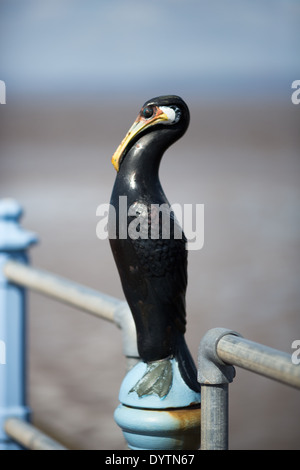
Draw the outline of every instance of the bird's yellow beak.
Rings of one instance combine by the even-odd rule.
[[[123,140],[112,157],[112,164],[118,172],[120,164],[123,153],[127,146],[130,141],[140,132],[146,128],[155,124],[158,122],[166,121],[170,118],[159,108],[156,108],[156,111],[152,117],[147,119],[140,114],[139,115],[131,127]]]

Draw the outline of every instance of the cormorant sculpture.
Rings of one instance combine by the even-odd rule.
[[[186,310],[185,301],[187,282],[187,260],[186,239],[170,207],[159,180],[159,169],[161,158],[168,147],[183,136],[189,124],[189,110],[184,101],[178,96],[169,95],[153,98],[145,103],[135,121],[113,156],[112,161],[117,173],[110,204],[116,211],[110,211],[109,220],[109,237],[112,250],[119,273],[124,293],[135,321],[139,355],[147,365],[146,373],[134,386],[130,392],[135,392],[140,396],[155,394],[161,398],[165,397],[171,388],[173,375],[171,363],[175,360],[178,369],[183,380],[190,390],[198,392],[199,388],[195,366],[184,337],[186,329]]]

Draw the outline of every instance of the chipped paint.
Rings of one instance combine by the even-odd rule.
[[[167,409],[163,411],[167,413],[177,422],[178,429],[186,430],[191,429],[198,427],[200,433],[200,428],[201,410],[200,406],[192,406],[188,408],[176,409]]]
[[[200,448],[200,426],[201,412],[200,407],[190,407],[178,409],[146,409],[136,408],[120,405],[115,412],[115,419],[118,425],[121,427],[130,449],[149,450],[164,450],[168,449],[177,450],[183,449],[196,450]]]

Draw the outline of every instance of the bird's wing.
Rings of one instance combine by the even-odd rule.
[[[151,213],[151,219],[148,210],[148,224],[141,224],[141,232],[139,238],[131,240],[133,250],[136,254],[138,260],[140,273],[157,298],[157,306],[160,305],[164,308],[166,316],[169,312],[170,318],[170,322],[174,322],[178,331],[185,332],[185,296],[187,285],[187,261],[186,240],[185,236],[176,219],[173,212],[169,212],[169,222],[163,223],[162,214],[153,214],[153,207]],[[147,237],[146,237],[142,230],[148,230]]]
[[[145,218],[141,213],[139,218],[140,228],[137,219],[132,218],[135,230],[131,230],[129,218],[128,232],[130,236],[125,239],[111,239],[110,242],[120,276],[125,296],[131,309],[135,321],[137,332],[139,353],[144,360],[151,361],[175,355],[177,350],[179,336],[184,335],[186,323],[185,296],[187,284],[187,262],[186,239],[181,231],[181,239],[178,234],[179,229],[170,223],[170,236],[164,238],[161,230],[158,239],[151,238],[150,234],[151,226],[149,214],[145,213]],[[173,234],[177,233],[177,239]]]

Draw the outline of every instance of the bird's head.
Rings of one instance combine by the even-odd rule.
[[[155,132],[155,136],[156,144],[166,148],[171,144],[180,138],[185,132],[189,124],[189,111],[187,105],[180,97],[173,95],[167,95],[154,98],[146,102],[141,109],[140,113],[117,149],[112,158],[112,163],[118,172],[121,164],[127,152],[139,138],[147,134]]]

